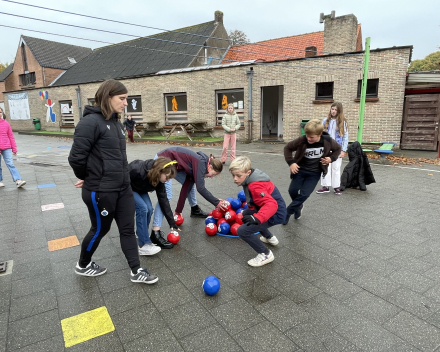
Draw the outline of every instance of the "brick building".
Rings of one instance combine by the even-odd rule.
[[[258,60],[160,70],[141,77],[114,77],[122,81],[129,90],[129,101],[136,101],[138,106],[137,119],[147,122],[157,122],[161,126],[166,124],[172,98],[178,99],[179,112],[185,115],[188,121],[204,121],[220,135],[223,131],[219,125],[223,113],[222,102],[227,101],[236,104],[244,125],[239,132],[239,139],[275,139],[287,141],[297,137],[300,133],[301,119],[322,118],[326,116],[333,101],[342,101],[348,122],[352,141],[356,135],[359,107],[360,81],[362,77],[363,52],[357,51],[359,27],[349,15],[346,26],[327,26],[332,33],[323,38],[345,37],[349,39],[336,44],[335,48],[344,52],[266,62]],[[364,141],[399,141],[401,128],[406,73],[412,50],[411,46],[370,50],[369,79],[364,127]],[[102,81],[60,85],[61,79],[69,74],[70,69],[51,87],[46,88],[55,103],[54,112],[61,116],[61,103],[74,107],[83,106],[92,102],[96,91]],[[38,91],[29,92],[28,102],[31,116],[43,118],[47,110],[39,98]],[[15,130],[33,129],[29,121],[10,121]],[[61,126],[43,121],[42,129],[58,131]],[[76,124],[81,116],[76,107],[73,111],[73,118]],[[355,49],[350,52],[344,49],[343,44]],[[351,33],[338,33],[337,28],[343,29]],[[326,21],[339,21],[338,17]]]

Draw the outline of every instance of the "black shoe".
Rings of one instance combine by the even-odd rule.
[[[300,219],[302,214],[302,210],[304,209],[304,204],[302,204],[300,209],[295,212],[294,220],[295,218],[295,220],[299,220]]]
[[[209,213],[202,211],[198,205],[193,206],[195,207],[191,207],[191,215],[189,216],[194,217],[205,218],[210,215],[209,214]]]
[[[152,230],[150,237],[151,240],[153,244],[155,244],[161,248],[166,249],[170,249],[174,247],[174,243],[173,245],[172,243],[167,241],[162,235],[162,232],[159,230]]]
[[[292,214],[287,214],[284,223],[283,221],[283,225],[287,225],[289,221]]]

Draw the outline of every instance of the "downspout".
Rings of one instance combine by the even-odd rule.
[[[254,70],[253,72],[253,67],[250,67],[250,70],[246,72],[248,76],[248,138],[249,142],[252,142],[252,121],[253,123],[252,114],[252,82],[253,76]]]
[[[46,87],[45,71],[45,70],[44,66],[43,68],[42,66],[43,81],[43,86]]]
[[[77,93],[78,108],[79,116],[79,120],[83,119],[82,118],[82,114],[81,99],[81,92],[80,87],[78,84],[78,88],[75,89]]]

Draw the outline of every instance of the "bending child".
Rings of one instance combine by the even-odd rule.
[[[286,217],[286,205],[278,189],[270,180],[269,176],[260,170],[251,168],[251,163],[250,159],[244,156],[240,156],[232,161],[229,168],[234,180],[235,185],[242,186],[246,197],[248,208],[243,211],[243,225],[240,226],[237,231],[238,236],[246,242],[258,253],[256,257],[248,261],[249,266],[258,267],[269,263],[274,260],[274,256],[271,250],[266,247],[264,243],[268,243],[274,246],[279,243],[278,239],[268,230],[272,226],[283,223]],[[261,237],[253,235],[260,231]]]
[[[306,135],[298,138],[290,142],[285,146],[284,151],[285,161],[289,164],[291,175],[291,183],[289,189],[289,194],[292,200],[290,204],[287,208],[287,215],[283,224],[287,225],[292,214],[296,220],[300,219],[305,202],[315,188],[322,173],[324,178],[327,173],[328,165],[338,159],[342,147],[325,132],[323,132],[324,127],[321,121],[317,119],[312,119],[306,124],[304,129]],[[293,158],[292,152],[296,152]]]
[[[160,157],[155,160],[134,160],[128,165],[135,204],[136,214],[136,232],[138,239],[139,251],[139,255],[153,255],[161,251],[161,247],[153,244],[148,234],[149,225],[153,212],[153,207],[148,193],[156,191],[158,203],[167,220],[171,230],[179,230],[176,225],[174,220],[172,211],[166,194],[165,183],[176,176],[177,171],[174,164],[178,163],[168,158]],[[175,245],[169,242],[164,248],[171,248]]]

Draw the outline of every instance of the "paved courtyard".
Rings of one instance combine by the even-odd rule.
[[[67,162],[71,139],[16,135],[19,154],[15,163],[27,185],[22,189],[15,189],[6,166],[2,164],[5,187],[0,190],[0,260],[12,263],[12,272],[0,275],[0,351],[230,351],[440,351],[440,265],[439,210],[440,166],[407,166],[371,165],[377,182],[365,192],[349,189],[342,196],[313,194],[306,203],[302,219],[272,228],[281,243],[273,249],[276,261],[261,268],[251,268],[246,262],[256,254],[240,239],[205,235],[203,219],[191,219],[189,205],[185,207],[180,243],[171,250],[163,250],[155,256],[141,258],[141,264],[160,278],[156,285],[131,284],[129,277],[130,271],[121,250],[116,224],[101,243],[94,257],[99,264],[108,268],[106,275],[95,278],[75,276],[73,269],[79,255],[79,245],[57,250],[49,250],[49,241],[75,236],[81,242],[90,226],[87,210],[73,184],[76,180]],[[238,155],[249,155],[254,166],[267,172],[288,202],[289,169],[282,155],[283,144],[238,144]],[[241,188],[235,186],[226,169],[220,176],[206,181],[207,188],[218,198],[234,197]],[[151,158],[167,145],[137,143],[127,147],[129,160]],[[92,314],[88,324],[82,320],[72,325],[78,329],[95,327],[86,341],[66,347],[74,338],[64,322]],[[201,287],[204,277],[215,275],[221,280],[221,290],[215,297],[206,296]],[[41,205],[63,203],[64,209],[42,211]],[[201,147],[193,149],[220,155],[220,147]],[[212,207],[199,195],[199,203],[203,209],[211,211]],[[174,193],[178,195],[179,189],[175,184]],[[38,188],[50,184],[55,187]]]

